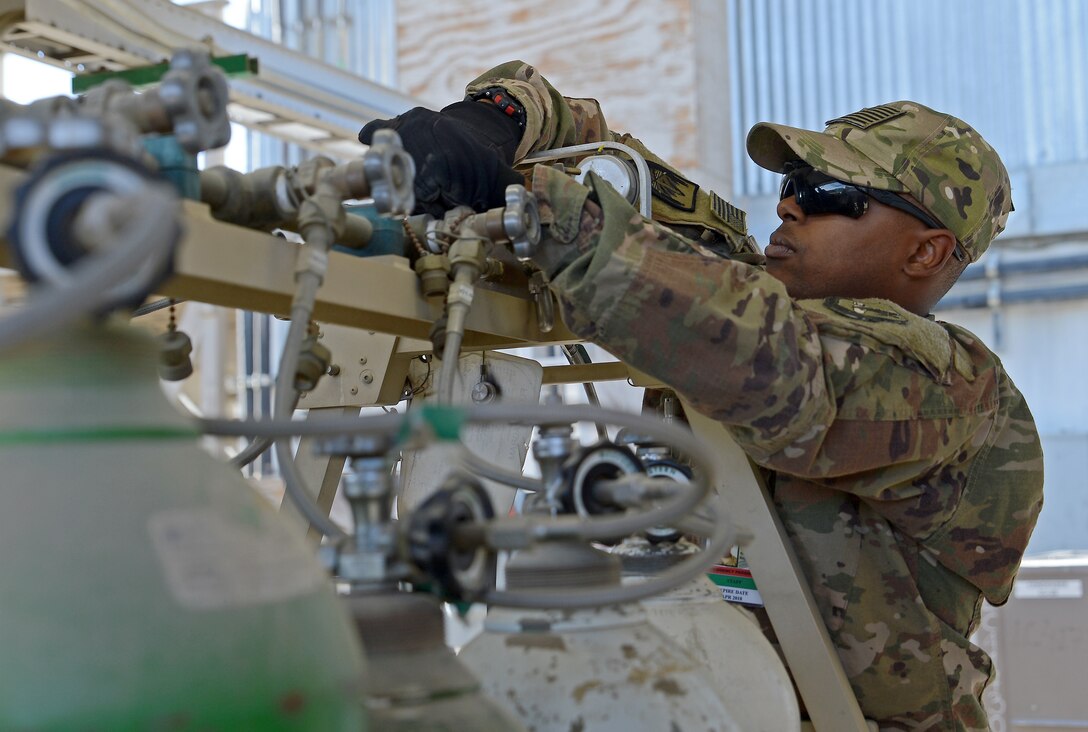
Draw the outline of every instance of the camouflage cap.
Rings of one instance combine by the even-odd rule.
[[[958,119],[911,101],[899,101],[861,110],[829,121],[823,133],[763,122],[754,126],[747,137],[747,152],[758,165],[776,172],[785,172],[788,163],[800,160],[839,180],[889,191],[909,193],[957,237],[973,262],[984,252],[993,238],[1003,230],[1012,205],[1010,179],[1000,157],[975,129]]]

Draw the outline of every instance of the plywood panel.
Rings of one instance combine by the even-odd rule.
[[[399,87],[439,108],[462,97],[465,83],[496,63],[518,58],[536,65],[565,95],[595,97],[602,103],[611,128],[633,133],[658,153],[687,172],[696,170],[694,87],[695,57],[690,0],[601,0],[592,4],[570,0],[531,0],[497,3],[492,0],[466,0],[440,4],[430,0],[398,0]]]

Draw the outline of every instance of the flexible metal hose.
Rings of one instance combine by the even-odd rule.
[[[309,267],[297,273],[297,286],[290,313],[290,325],[277,372],[273,415],[278,420],[290,420],[299,396],[293,384],[298,365],[301,345],[306,335],[319,287],[322,283],[329,250],[333,242],[332,232],[327,225],[304,226]],[[274,439],[274,447],[287,495],[307,520],[321,533],[337,540],[345,539],[348,535],[329,518],[312,497],[296,464],[292,450],[291,437],[287,435]]]
[[[483,600],[486,604],[510,607],[531,608],[577,609],[635,602],[667,591],[688,582],[704,573],[719,560],[735,541],[735,531],[730,521],[724,519],[723,502],[720,497],[714,523],[714,532],[705,549],[647,581],[628,585],[622,585],[598,590],[564,591],[523,591],[517,592],[493,590],[485,594]]]
[[[672,445],[689,457],[696,470],[689,490],[678,491],[675,497],[648,511],[613,517],[522,517],[533,541],[576,540],[590,541],[631,534],[653,526],[674,524],[683,516],[693,511],[709,492],[714,463],[711,451],[689,431],[679,426],[666,424],[655,418],[585,406],[541,405],[536,406],[491,404],[466,408],[463,422],[478,423],[550,424],[577,422],[599,422],[628,427]],[[360,418],[352,417],[324,420],[319,423],[297,422],[281,418],[269,421],[200,420],[202,430],[210,434],[271,436],[298,435],[336,435],[375,432],[386,434],[397,433],[410,425],[406,420],[418,418],[413,415],[392,414]],[[307,492],[305,498],[314,509],[318,510]],[[336,536],[344,534],[336,527]]]
[[[273,439],[269,437],[255,437],[240,451],[228,461],[234,467],[240,469],[250,464],[267,451],[273,444]],[[296,391],[292,404],[287,414],[292,414],[297,407],[301,395]]]
[[[463,262],[455,267],[454,279],[451,284],[447,301],[447,320],[441,366],[438,379],[438,396],[440,404],[451,404],[453,399],[453,390],[458,371],[457,367],[461,344],[464,336],[466,319],[471,306],[475,281],[479,276],[479,268]]]

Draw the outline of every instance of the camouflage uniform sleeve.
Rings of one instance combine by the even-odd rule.
[[[652,178],[652,217],[685,234],[691,242],[691,248],[707,256],[724,256],[752,263],[762,263],[762,256],[752,237],[748,236],[745,213],[711,191],[701,188],[652,152],[633,136],[610,131],[599,103],[595,99],[563,97],[533,66],[521,61],[510,61],[487,71],[467,86],[465,95],[472,97],[490,88],[501,87],[526,109],[526,128],[514,158],[519,160],[530,153],[591,142],[615,141],[632,147],[649,162]]]
[[[594,99],[577,99],[564,97],[532,66],[521,61],[511,61],[490,69],[467,85],[466,95],[470,97],[490,87],[501,87],[524,107],[526,112],[526,126],[521,143],[514,155],[517,160],[532,152],[612,139],[599,104]]]
[[[834,487],[877,500],[901,499],[885,492],[959,450],[978,426],[974,420],[918,420],[908,424],[877,414],[883,401],[898,408],[903,389],[913,389],[911,400],[933,400],[933,414],[944,416],[941,392],[923,366],[903,372],[918,376],[909,383],[879,383],[901,365],[880,326],[840,316],[820,303],[791,300],[781,283],[760,269],[740,262],[699,256],[684,238],[642,217],[608,185],[592,178],[588,189],[549,167],[538,166],[532,180],[548,235],[535,259],[550,277],[566,322],[576,334],[602,345],[624,361],[662,381],[686,397],[696,409],[729,426],[739,443],[756,462],[775,470],[835,483]],[[874,411],[868,414],[858,406],[857,421],[837,422],[840,407],[848,395],[862,393]],[[887,449],[858,449],[859,444],[886,445]]]
[[[657,378],[686,397],[694,407],[742,434],[760,462],[769,463],[788,447],[816,441],[809,425],[829,424],[834,418],[834,405],[827,390],[820,340],[814,327],[794,307],[782,284],[756,267],[724,259],[699,256],[688,241],[657,223],[646,221],[608,185],[591,176],[589,188],[554,170],[540,165],[534,171],[533,186],[547,235],[534,259],[550,278],[568,326],[578,335],[602,345],[624,361]]]

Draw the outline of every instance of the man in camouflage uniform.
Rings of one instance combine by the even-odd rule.
[[[979,698],[994,671],[988,655],[969,642],[984,598],[997,606],[1005,602],[1042,503],[1042,454],[1031,413],[996,356],[968,331],[926,316],[967,265],[978,258],[1001,229],[1012,206],[1008,176],[998,156],[976,131],[958,119],[910,102],[895,102],[834,119],[823,133],[761,123],[748,135],[748,152],[759,165],[788,175],[777,210],[782,224],[771,237],[761,267],[739,211],[687,181],[654,157],[654,222],[643,219],[614,189],[591,175],[585,187],[552,167],[536,166],[530,179],[547,233],[534,262],[547,274],[570,329],[673,388],[699,410],[726,425],[743,449],[771,474],[773,497],[863,712],[886,730],[986,730],[987,720]],[[379,126],[397,127],[419,165],[424,205],[500,205],[508,164],[532,151],[609,139],[637,145],[637,141],[610,133],[597,102],[563,98],[529,65],[514,61],[491,70],[469,85],[466,100],[437,113],[419,109],[363,129],[363,142]],[[839,198],[863,203],[848,213]],[[463,157],[477,159],[464,175]]]

